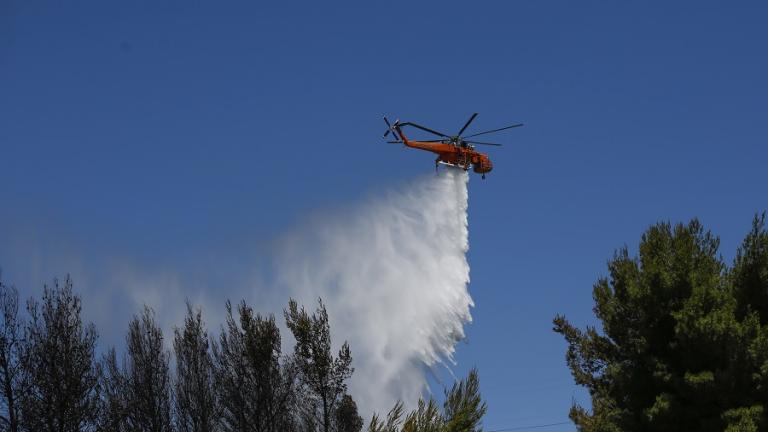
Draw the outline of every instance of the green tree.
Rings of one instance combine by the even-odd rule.
[[[479,390],[479,380],[477,370],[473,368],[466,378],[454,384],[450,390],[445,390],[445,399],[442,412],[436,402],[431,398],[427,401],[420,399],[416,409],[409,413],[405,414],[402,403],[398,401],[388,414],[386,420],[380,418],[374,413],[368,428],[368,432],[470,432],[481,431],[481,421],[487,410],[486,404],[482,400]]]
[[[733,268],[729,275],[732,291],[736,300],[736,314],[742,325],[743,345],[734,361],[734,367],[738,367],[741,373],[734,374],[734,378],[737,382],[737,390],[742,392],[742,402],[739,407],[728,412],[729,424],[758,424],[763,428],[768,427],[768,231],[766,231],[766,215],[764,212],[760,217],[756,216],[753,221],[752,228],[744,240],[737,253]]]
[[[471,432],[477,430],[486,411],[486,406],[480,395],[479,388],[479,380],[476,368],[472,369],[466,379],[460,381],[454,384],[452,388],[446,392],[444,406],[445,432]]]
[[[336,357],[332,355],[330,328],[327,311],[321,300],[315,312],[310,315],[303,307],[299,309],[298,304],[292,298],[285,313],[286,323],[296,341],[293,358],[301,385],[300,392],[301,400],[299,405],[304,414],[305,427],[312,429],[317,427],[324,432],[329,432],[335,429],[335,415],[347,389],[346,381],[350,378],[354,370],[351,365],[352,359],[350,348],[346,342],[343,343]]]
[[[566,360],[577,384],[587,387],[591,397],[591,411],[577,405],[572,406],[570,417],[581,431],[666,431],[695,430],[699,431],[754,430],[765,425],[765,377],[760,371],[768,371],[768,328],[761,324],[765,295],[765,273],[768,245],[763,218],[756,218],[751,232],[740,249],[733,269],[728,269],[718,254],[719,240],[694,219],[688,225],[661,223],[653,226],[642,236],[637,257],[631,257],[626,246],[616,252],[608,264],[609,277],[600,278],[593,287],[594,311],[602,329],[590,326],[583,330],[572,325],[562,315],[554,318],[554,330],[563,335],[568,344]]]
[[[419,400],[417,408],[406,416],[403,423],[402,432],[448,432],[446,425],[446,421],[443,417],[437,404],[431,397],[428,401]],[[472,429],[469,429],[464,432],[472,432]]]
[[[768,323],[768,236],[765,229],[765,212],[760,217],[756,216],[753,221],[752,228],[739,248],[731,274],[731,279],[734,295],[737,301],[737,315],[741,320],[752,313],[756,313],[761,325]]]

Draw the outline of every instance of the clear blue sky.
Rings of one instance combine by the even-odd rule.
[[[495,168],[486,181],[470,180],[471,292],[477,304],[467,343],[459,346],[457,374],[478,365],[489,408],[486,430],[563,421],[573,396],[584,402],[584,393],[575,390],[564,362],[565,343],[551,331],[551,317],[562,312],[578,324],[592,323],[591,287],[615,249],[626,243],[635,250],[641,231],[658,220],[684,221],[696,216],[722,237],[722,253],[730,261],[755,212],[767,209],[768,122],[768,7],[765,2],[562,2],[540,1],[453,2],[129,2],[26,2],[0,1],[0,261],[6,281],[15,282],[24,294],[38,293],[40,284],[67,270],[83,280],[104,257],[119,257],[148,266],[187,270],[214,284],[226,281],[206,274],[207,257],[237,258],[256,242],[280,232],[310,212],[353,201],[370,192],[432,170],[432,156],[380,143],[384,113],[451,132],[477,111],[476,130],[522,121],[526,126],[495,137],[508,146],[490,149]],[[573,430],[570,425],[546,430]]]

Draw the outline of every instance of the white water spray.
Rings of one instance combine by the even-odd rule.
[[[360,413],[367,417],[374,411],[386,412],[398,398],[411,408],[427,388],[425,374],[429,367],[452,360],[455,344],[464,337],[464,325],[470,321],[469,268],[465,255],[468,249],[467,204],[467,173],[447,168],[439,176],[428,175],[403,184],[361,203],[332,211],[324,217],[311,218],[311,222],[280,237],[282,247],[268,252],[276,259],[274,268],[256,270],[254,280],[202,283],[185,271],[168,268],[150,268],[136,263],[105,261],[90,257],[96,271],[75,270],[79,261],[69,255],[46,257],[43,261],[53,274],[72,271],[86,305],[85,309],[103,332],[103,339],[119,345],[123,339],[125,322],[145,304],[154,307],[169,342],[173,326],[180,325],[185,309],[181,299],[185,296],[203,309],[211,334],[216,335],[223,320],[223,298],[245,298],[259,310],[280,313],[290,295],[311,310],[321,296],[329,309],[333,340],[337,347],[346,339],[350,344],[356,370],[350,383],[350,392],[358,402]],[[219,267],[230,269],[226,274],[241,274],[246,272],[226,265],[215,266],[206,261],[206,268]],[[39,283],[41,278],[29,276],[27,286]],[[228,286],[228,291],[212,290],[208,286]],[[285,354],[291,351],[291,346],[283,346]],[[39,257],[24,262],[41,262]],[[17,253],[16,258],[30,254]]]
[[[315,221],[305,230],[286,237],[277,262],[277,280],[283,296],[290,295],[311,309],[320,296],[328,306],[334,345],[347,339],[351,348],[356,369],[350,384],[350,392],[357,400],[361,414],[368,416],[373,411],[387,411],[398,398],[411,407],[426,390],[425,368],[443,361],[452,361],[455,343],[464,337],[464,324],[471,321],[470,308],[473,304],[466,287],[469,281],[467,208],[468,202],[467,173],[449,168],[436,176],[431,175],[353,207]]]

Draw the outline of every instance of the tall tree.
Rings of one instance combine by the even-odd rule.
[[[22,421],[26,430],[57,432],[75,432],[91,430],[95,427],[99,398],[98,385],[100,370],[98,363],[94,361],[94,351],[97,338],[95,327],[91,324],[83,324],[81,317],[81,300],[72,291],[72,281],[68,276],[62,287],[56,280],[53,287],[45,287],[41,303],[31,299],[28,304],[29,321],[26,327],[26,339],[23,358],[24,373],[29,379],[29,392],[23,395],[21,402]]]
[[[254,313],[252,309],[243,302],[238,305],[239,320],[236,320],[233,314],[231,303],[227,302],[226,328],[222,330],[218,345],[214,345],[215,373],[215,381],[221,404],[223,426],[225,430],[241,432],[249,431],[262,432],[275,432],[292,430],[293,426],[291,408],[294,395],[294,374],[290,368],[281,364],[281,342],[280,333],[273,316],[264,317]]]
[[[310,315],[303,307],[299,309],[298,304],[291,299],[287,309],[284,313],[287,325],[296,340],[293,357],[297,368],[302,389],[302,400],[300,406],[323,432],[334,431],[335,423],[334,414],[337,410],[340,402],[347,389],[346,381],[350,378],[354,370],[351,365],[352,359],[350,348],[345,341],[335,358],[332,354],[330,328],[327,311],[321,299],[315,312]]]
[[[193,311],[191,305],[187,302],[187,312],[183,329],[174,329],[174,348],[176,355],[175,410],[176,425],[179,432],[209,432],[216,429],[218,412],[213,379],[213,361],[209,345],[209,339],[202,320],[202,313],[200,309]]]
[[[765,242],[766,235],[761,219],[757,219],[741,250],[731,273],[718,256],[719,241],[695,219],[686,225],[662,223],[653,226],[641,237],[638,257],[631,257],[625,246],[608,262],[609,278],[599,278],[593,289],[594,309],[603,331],[591,326],[583,330],[575,327],[562,316],[556,316],[554,330],[563,335],[568,344],[566,359],[576,382],[589,390],[592,404],[591,412],[577,405],[572,406],[570,417],[581,431],[653,430],[658,431],[696,430],[700,431],[753,430],[768,426],[765,422],[765,377],[768,370],[768,328],[763,327],[761,282],[768,249]]]
[[[129,430],[138,430],[148,432],[166,432],[172,430],[171,419],[171,404],[169,370],[169,354],[163,349],[163,337],[162,332],[155,320],[155,315],[153,310],[145,306],[140,316],[135,316],[130,323],[127,338],[127,355],[125,377],[126,411],[126,423]]]
[[[18,317],[18,292],[14,287],[5,285],[0,280],[0,388],[2,392],[2,398],[0,402],[0,430],[14,432],[19,431],[20,409],[19,402],[21,395],[25,390],[21,365],[22,348],[24,341],[22,330],[22,323]]]

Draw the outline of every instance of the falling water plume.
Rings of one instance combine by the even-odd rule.
[[[467,289],[469,280],[467,208],[468,204],[467,173],[456,169],[447,169],[378,195],[363,203],[315,219],[304,228],[285,236],[276,266],[277,284],[284,296],[288,294],[311,307],[319,296],[327,304],[335,345],[348,341],[352,350],[355,372],[350,383],[350,393],[357,399],[361,413],[368,415],[372,410],[385,411],[398,398],[411,407],[427,388],[425,373],[428,368],[443,362],[452,362],[456,343],[464,338],[464,325],[471,321],[470,308],[473,304]]]

